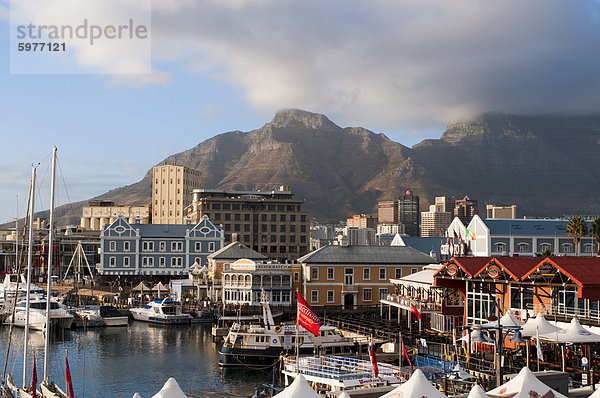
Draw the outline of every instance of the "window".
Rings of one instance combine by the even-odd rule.
[[[286,242],[286,235],[280,235],[280,242]]]
[[[505,252],[507,251],[507,247],[506,243],[500,242],[499,242],[495,244],[495,251],[501,253]]]
[[[153,257],[142,257],[142,267],[153,267]]]
[[[237,213],[235,213],[234,216],[234,221],[241,221],[241,214]]]
[[[319,269],[316,267],[311,267],[311,280],[318,280],[319,278]]]
[[[379,280],[385,280],[386,278],[386,269],[384,268],[380,268],[379,271]]]
[[[275,233],[276,231],[276,225],[271,225],[271,232]]]
[[[231,213],[225,213],[224,216],[225,221],[230,221],[231,219]]]
[[[266,224],[262,224],[261,227],[261,232],[267,232],[267,226]]]
[[[116,257],[110,257],[109,260],[109,266],[112,267],[116,267]]]
[[[183,251],[183,242],[177,241],[173,241],[175,242],[171,242],[171,251],[175,252],[179,252]]]
[[[295,233],[296,231],[296,226],[294,225],[290,225],[290,232]]]
[[[280,225],[280,232],[286,232],[286,225]]]
[[[379,300],[383,300],[387,299],[388,291],[388,289],[386,288],[380,288],[379,291]]]
[[[159,260],[159,267],[165,267],[166,265],[166,258],[164,257],[160,257]]]
[[[333,303],[334,301],[334,291],[332,290],[328,290],[327,293],[327,303]]]
[[[564,253],[572,253],[573,251],[573,245],[570,243],[565,243],[561,244],[561,252]]]
[[[542,243],[539,245],[539,249],[541,253],[545,252],[546,251],[551,251],[552,249],[552,245],[549,243]]]
[[[287,215],[284,214],[280,215],[280,222],[286,222],[286,216]]]
[[[209,242],[209,252],[214,252],[215,250],[215,242]]]
[[[395,279],[399,279],[402,278],[402,269],[400,268],[396,268],[395,271]]]
[[[302,222],[306,222],[306,215],[301,215],[300,220]]]
[[[144,241],[146,242],[142,242],[142,251],[148,252],[149,251],[154,251],[154,242]]]
[[[123,260],[123,266],[125,267],[129,267],[130,265],[130,258],[128,257],[124,257]]]
[[[275,214],[272,214],[270,218],[271,222],[276,222],[277,219]]]
[[[522,242],[517,244],[517,248],[518,252],[529,252],[529,244],[524,242]]]
[[[411,268],[411,274],[414,274],[418,272],[418,268]]]
[[[265,214],[261,214],[261,220],[262,222],[266,222],[267,220],[267,215]]]
[[[370,288],[364,288],[363,291],[363,301],[368,302],[372,301],[372,289]]]
[[[295,243],[296,239],[296,236],[293,235],[289,237],[289,242],[294,243]]]
[[[130,243],[129,241],[125,241],[123,242],[124,246],[124,251],[128,252],[129,250],[130,252]]]
[[[179,257],[172,257],[171,260],[171,266],[174,267],[182,267],[183,265],[183,258]]]
[[[364,268],[363,271],[363,280],[370,280],[370,268]]]
[[[110,241],[109,244],[109,251],[114,251],[112,252],[116,251],[116,241]]]
[[[311,302],[314,303],[318,303],[319,299],[319,292],[316,290],[312,290],[311,293]]]
[[[299,272],[294,272],[293,279],[294,277],[294,282],[299,282]]]
[[[195,242],[195,251],[197,252],[201,252],[201,242]]]
[[[586,253],[592,253],[593,251],[593,246],[595,246],[591,243],[587,243],[583,245],[583,252]]]
[[[334,278],[334,268],[330,267],[331,268],[327,268],[327,279],[329,280],[333,280]]]

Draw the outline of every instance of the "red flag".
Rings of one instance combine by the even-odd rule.
[[[378,377],[378,369],[374,346],[372,340],[369,344],[369,353],[371,361],[373,368],[373,372],[375,377]]]
[[[66,368],[65,371],[67,387],[68,390],[69,398],[75,398],[72,382],[69,364],[68,363],[68,358],[69,357],[65,356],[65,364]]]
[[[411,313],[415,314],[418,320],[420,320],[422,319],[422,315],[421,314],[413,303],[411,303]]]
[[[37,390],[36,392],[37,384],[37,378],[36,363],[36,359],[34,354],[33,361],[33,371],[31,385],[31,394],[32,398],[37,398]]]
[[[401,339],[402,349],[403,349],[403,353],[409,364],[411,368],[411,373],[414,372],[414,368],[409,356],[408,355],[406,348],[404,344],[403,339]]]
[[[316,336],[319,336],[319,330],[321,326],[321,322],[318,317],[301,295],[297,291],[297,299],[298,303],[297,314],[297,323]]]
[[[459,236],[456,231],[452,231],[454,232],[454,238],[458,239],[459,237]]]

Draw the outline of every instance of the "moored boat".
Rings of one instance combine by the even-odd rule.
[[[129,309],[134,319],[140,321],[167,325],[182,324],[190,324],[192,317],[188,314],[182,313],[181,306],[178,302],[168,299],[161,300],[157,299],[152,301],[143,307]]]
[[[36,330],[44,330],[46,325],[46,309],[47,303],[46,298],[37,295],[30,298],[29,309],[29,327]],[[51,300],[50,305],[50,324],[51,328],[57,327],[61,329],[69,329],[73,321],[73,316],[57,302]],[[17,327],[25,327],[27,316],[27,304],[26,300],[18,301],[14,312],[14,316],[8,316],[5,321],[5,324],[13,323]]]

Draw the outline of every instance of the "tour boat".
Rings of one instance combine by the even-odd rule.
[[[220,350],[221,358],[219,362],[219,366],[239,366],[245,364],[271,364],[282,355],[293,353],[296,348],[296,336],[298,336],[298,347],[301,354],[313,354],[315,350],[325,353],[338,353],[355,351],[358,347],[358,342],[345,337],[333,326],[324,325],[320,327],[319,336],[315,336],[300,326],[298,332],[296,329],[297,325],[275,325],[268,303],[263,303],[263,313],[264,325],[235,323],[230,329]]]
[[[188,314],[182,313],[181,308],[178,302],[172,300],[166,299],[156,299],[141,308],[132,308],[130,311],[134,319],[140,321],[169,325],[174,324],[190,324],[192,317]]]
[[[29,309],[29,327],[38,330],[44,330],[46,325],[46,312],[47,302],[46,298],[40,295],[35,295],[30,298]],[[57,327],[61,329],[69,329],[73,321],[73,316],[57,302],[51,300],[50,305],[50,323],[51,327]],[[27,315],[27,304],[26,300],[19,300],[14,311],[14,323],[12,314],[5,319],[5,324],[13,323],[17,327],[25,327]]]
[[[3,312],[8,313],[12,310],[14,303],[19,300],[24,298],[26,294],[27,282],[24,274],[6,274],[2,284],[0,286],[0,302]],[[33,284],[30,284],[30,294],[37,295],[45,293],[43,289]]]

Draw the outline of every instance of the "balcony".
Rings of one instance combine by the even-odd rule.
[[[410,310],[412,309],[411,304],[415,306],[421,313],[440,313],[442,309],[441,303],[423,301],[419,299],[392,294],[388,294],[385,300],[382,300],[383,303],[399,307],[403,309]]]
[[[342,285],[342,294],[347,293],[358,293],[358,286],[357,286],[353,284],[346,284]]]
[[[600,310],[598,309],[580,308],[570,307],[563,305],[547,305],[543,306],[540,304],[535,304],[532,306],[528,306],[528,311],[534,310],[533,316],[540,312],[548,319],[556,317],[557,320],[569,322],[574,317],[578,317],[581,322],[585,324],[600,325]]]

